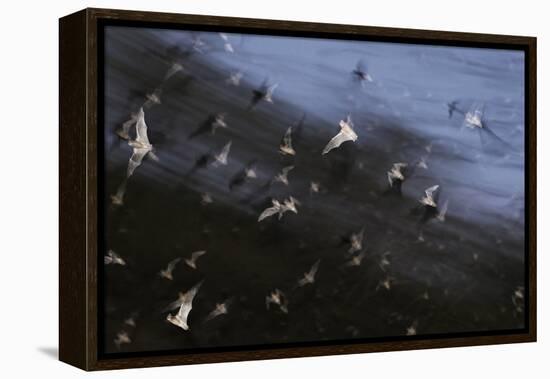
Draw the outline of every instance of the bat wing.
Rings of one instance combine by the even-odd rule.
[[[166,312],[168,312],[179,307],[181,307],[182,303],[180,299],[179,299],[172,302],[165,308],[164,307],[163,313]]]
[[[180,262],[181,258],[177,258],[169,262],[167,267],[167,271],[172,271],[179,262]]]
[[[210,321],[211,320],[216,317],[220,315],[220,313],[218,309],[217,308],[215,309],[209,313],[207,317],[205,318],[204,322]]]
[[[282,145],[288,147],[288,148],[292,148],[292,127],[289,127],[285,133],[281,142]]]
[[[129,139],[129,132],[132,126],[137,123],[137,118],[135,114],[132,114],[130,119],[126,121],[123,123],[121,128],[117,133],[120,137],[125,139]]]
[[[291,166],[287,166],[282,169],[282,174],[286,176],[290,171],[294,169],[294,167],[292,164]]]
[[[185,295],[189,302],[192,302],[194,298],[203,284],[204,280],[202,280],[190,289]]]
[[[141,108],[138,114],[136,125],[136,141],[146,145],[149,145],[149,141],[147,133],[147,126],[145,122],[143,108]]]
[[[191,258],[193,261],[205,254],[206,254],[206,251],[197,251],[193,253],[192,254],[192,258]]]
[[[435,192],[439,189],[439,185],[435,185],[430,187],[425,190],[425,196],[434,198],[433,197],[434,192]]]
[[[134,148],[133,153],[129,160],[127,171],[127,177],[130,177],[134,172],[142,163],[144,156],[151,150],[147,148]]]
[[[232,143],[232,141],[229,141],[223,148],[218,157],[220,161],[226,163],[227,161],[228,154],[229,154]]]
[[[334,137],[330,140],[323,150],[322,155],[326,154],[332,150],[333,149],[337,148],[343,143],[347,141],[352,140],[352,138],[344,133],[340,132]]]
[[[316,261],[310,270],[310,274],[313,276],[315,276],[318,270],[320,262],[320,259]]]
[[[280,207],[278,206],[273,206],[264,210],[260,215],[258,219],[258,223],[259,222],[280,212]]]
[[[178,312],[178,316],[184,323],[184,325],[187,325],[187,319],[189,314],[192,309],[192,302],[188,302],[181,304],[180,308]],[[187,328],[183,328],[186,330],[189,329],[188,325]]]

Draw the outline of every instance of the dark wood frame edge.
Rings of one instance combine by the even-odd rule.
[[[59,359],[80,368],[88,368],[86,353],[88,346],[86,324],[87,326],[86,312],[88,305],[86,297],[87,290],[86,267],[87,250],[86,245],[86,179],[86,142],[87,124],[85,119],[87,114],[86,103],[87,77],[86,62],[86,27],[87,11],[81,11],[62,18],[59,23],[59,199]]]
[[[59,360],[86,370],[100,370],[205,363],[328,355],[482,345],[536,341],[536,38],[513,36],[345,25],[223,17],[89,8],[61,18],[59,22],[59,126],[60,130],[59,163],[59,217]],[[408,38],[445,43],[467,42],[514,45],[525,50],[528,61],[528,112],[529,184],[528,224],[529,328],[527,333],[453,338],[409,340],[358,344],[304,347],[289,347],[260,350],[139,357],[115,359],[98,359],[97,332],[97,216],[98,203],[97,180],[97,20],[143,21],[179,24],[237,27],[278,31],[329,33],[351,36],[381,36],[389,38]]]

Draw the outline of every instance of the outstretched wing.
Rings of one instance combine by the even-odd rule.
[[[364,238],[364,234],[365,228],[363,227],[359,232],[357,235],[357,239],[362,242]]]
[[[268,208],[263,211],[260,215],[258,219],[258,222],[260,222],[264,219],[272,216],[280,212],[280,206],[276,205],[273,206]]]
[[[393,186],[393,180],[396,178],[392,171],[388,171],[387,174],[388,181],[390,186]]]
[[[290,149],[292,149],[292,127],[289,127],[285,133],[282,140],[281,145],[282,145]]]
[[[170,68],[167,71],[164,77],[164,81],[168,80],[170,78],[178,72],[183,70],[183,65],[177,62],[174,62]]]
[[[295,204],[296,205],[301,206],[301,202],[297,200],[297,199],[292,196],[289,196],[288,200],[291,204]]]
[[[135,114],[131,114],[130,119],[129,119],[123,123],[121,129],[120,129],[116,132],[118,136],[126,140],[130,139],[130,137],[129,132],[131,128],[137,121],[137,115]]]
[[[268,87],[266,92],[268,96],[271,96],[275,90],[278,86],[278,83],[276,83]]]
[[[434,192],[438,191],[439,187],[439,185],[435,185],[430,187],[425,190],[425,195],[428,197],[434,197]]]
[[[219,155],[218,156],[218,160],[224,164],[228,163],[227,162],[227,158],[230,151],[231,145],[232,145],[232,141],[229,141],[223,148]]]
[[[449,202],[447,199],[443,204],[441,208],[438,213],[437,217],[440,221],[444,221],[445,219],[448,208],[448,204]]]
[[[179,262],[182,259],[180,258],[176,258],[168,263],[167,267],[167,271],[171,272]]]
[[[187,315],[192,307],[192,302],[197,293],[205,280],[202,280],[185,293],[184,294],[180,294],[178,299],[169,304],[162,312],[166,312],[174,309],[180,306],[180,310],[178,313],[179,315],[182,311],[182,306],[187,306],[184,308],[185,316],[184,320],[186,320]],[[188,306],[188,311],[187,309]]]
[[[130,177],[134,172],[142,163],[144,156],[151,150],[147,148],[134,148],[131,156],[129,160],[127,171],[127,177]]]
[[[315,276],[318,270],[320,262],[320,259],[314,263],[309,272],[310,275]]]
[[[179,307],[181,307],[182,303],[181,299],[177,299],[169,304],[168,306],[164,308],[162,312],[168,312]]]
[[[217,307],[212,311],[211,311],[205,319],[204,322],[207,322],[220,315],[221,313]]]
[[[333,149],[337,148],[343,143],[354,139],[351,136],[346,134],[340,131],[337,135],[330,140],[323,150],[322,154],[324,155],[331,151]]]
[[[282,173],[284,176],[288,175],[289,172],[294,169],[294,165],[290,165],[292,166],[287,166],[283,168],[282,169]]]
[[[189,303],[190,309],[189,307],[189,311],[191,308],[191,304],[194,298],[198,292],[204,281],[205,280],[202,280],[185,293],[182,297],[185,300],[181,303]]]
[[[189,314],[192,309],[192,302],[188,302],[181,304],[180,308],[178,312],[178,317],[182,320],[184,324],[182,326],[183,329],[187,330],[190,328],[187,324],[187,319]]]
[[[147,126],[144,119],[144,113],[143,108],[140,108],[137,119],[136,126],[136,141],[141,143],[145,145],[149,145],[149,140],[147,134]]]
[[[408,166],[408,164],[406,163],[401,162],[399,163],[395,163],[394,162],[393,167],[396,169],[400,171]]]
[[[194,261],[203,255],[206,254],[206,251],[202,250],[204,251],[197,251],[192,253],[191,258]]]

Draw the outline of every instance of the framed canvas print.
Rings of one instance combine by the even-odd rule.
[[[60,19],[60,360],[84,369],[92,370],[536,341],[536,175],[536,38],[96,9],[87,9]]]

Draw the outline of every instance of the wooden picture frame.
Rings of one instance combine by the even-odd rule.
[[[374,352],[526,342],[536,342],[536,74],[536,38],[524,37],[390,28],[266,20],[103,9],[86,9],[59,19],[60,143],[59,154],[60,184],[59,317],[59,360],[86,370],[100,370],[203,363]],[[216,349],[183,353],[146,352],[106,356],[99,352],[99,312],[98,305],[102,283],[98,274],[104,254],[99,235],[102,219],[99,190],[103,149],[100,132],[103,114],[100,105],[104,89],[100,81],[102,70],[103,27],[112,24],[138,27],[159,25],[165,28],[232,31],[290,36],[310,36],[342,39],[507,49],[523,51],[525,55],[525,284],[525,328],[520,330],[463,333],[459,335],[416,336],[412,338],[393,337],[382,340],[315,342],[304,344],[286,344],[270,346]]]

